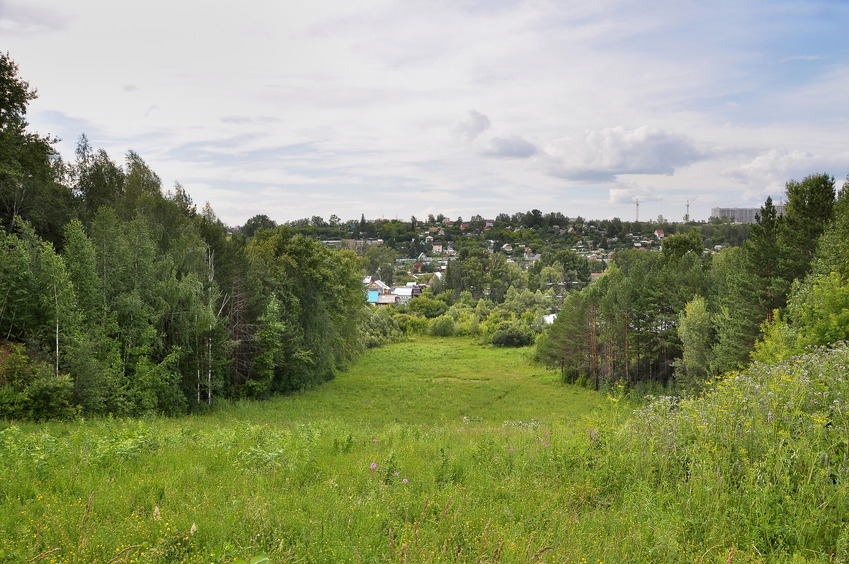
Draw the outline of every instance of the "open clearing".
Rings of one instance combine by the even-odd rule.
[[[6,426],[0,432],[0,560],[21,563],[37,557],[43,562],[225,562],[266,552],[274,562],[439,561],[526,561],[542,550],[537,558],[580,559],[580,538],[591,533],[580,526],[577,515],[584,501],[597,498],[591,488],[560,477],[576,444],[586,445],[595,414],[615,412],[614,406],[594,392],[561,384],[556,375],[527,362],[527,350],[483,348],[462,339],[424,339],[367,351],[350,370],[320,388],[269,401],[221,406],[209,415],[172,419],[104,420]]]

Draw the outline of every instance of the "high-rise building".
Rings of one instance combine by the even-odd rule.
[[[747,224],[756,222],[756,215],[760,213],[760,208],[726,208],[714,207],[711,212],[711,218],[727,218],[736,223],[742,223]],[[783,215],[785,211],[785,204],[781,202],[774,204],[777,215]]]

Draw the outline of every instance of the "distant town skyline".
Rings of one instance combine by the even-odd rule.
[[[364,3],[254,0],[237,5],[211,0],[203,5],[161,0],[133,4],[97,1],[0,0],[2,44],[39,96],[29,107],[30,130],[60,138],[57,148],[68,162],[82,133],[120,164],[128,150],[135,150],[161,178],[166,191],[179,181],[200,208],[208,201],[222,221],[235,226],[260,213],[280,223],[304,217],[399,218],[441,213],[455,217],[541,210],[588,218],[634,220],[638,198],[640,219],[682,221],[688,206],[691,219],[707,220],[713,207],[759,207],[768,195],[778,202],[787,181],[826,171],[841,187],[849,170],[849,41],[849,4],[837,0],[662,1],[647,3],[634,0],[564,1],[460,0],[444,3],[380,0]]]

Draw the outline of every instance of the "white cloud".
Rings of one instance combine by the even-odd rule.
[[[0,4],[0,31],[10,34],[20,34],[31,35],[61,29],[68,24],[69,18],[65,17],[54,7],[46,6],[36,2],[29,1],[25,3],[6,0],[2,0]]]
[[[22,74],[41,94],[27,113],[34,130],[64,138],[58,146],[66,160],[73,161],[73,144],[82,132],[119,162],[128,148],[138,151],[169,187],[178,179],[202,202],[205,193],[223,221],[242,222],[252,206],[273,206],[279,221],[307,215],[378,216],[387,197],[401,217],[421,211],[423,194],[439,195],[437,212],[463,216],[542,209],[589,217],[633,214],[632,196],[646,202],[645,216],[682,216],[681,205],[697,192],[727,206],[789,178],[826,170],[840,177],[846,169],[849,71],[845,65],[849,44],[838,40],[849,22],[844,4],[815,0],[774,4],[766,0],[721,3],[619,0],[576,1],[472,0],[433,3],[375,0],[364,5],[334,0],[305,3],[258,0],[238,5],[211,0],[199,11],[191,3],[156,0],[133,4],[97,1],[0,0],[0,35]],[[768,155],[777,146],[787,154]],[[794,160],[793,154],[820,156]]]
[[[470,143],[482,133],[490,128],[490,121],[487,116],[473,109],[469,109],[465,115],[454,123],[451,128],[451,132],[452,136],[461,141],[466,143]]]
[[[686,135],[654,128],[644,127],[632,128],[617,127],[598,130],[585,131],[582,136],[575,138],[566,137],[553,140],[545,146],[545,151],[551,158],[551,174],[565,178],[609,180],[620,174],[653,174],[672,175],[677,168],[689,165],[705,157],[705,153],[697,148],[694,142]]]
[[[483,155],[490,157],[503,158],[527,158],[535,155],[538,151],[537,147],[532,143],[517,135],[511,135],[507,137],[492,137],[488,139],[481,145],[480,149]]]
[[[816,155],[806,151],[782,149],[771,149],[740,165],[723,170],[722,175],[744,186],[743,198],[747,200],[761,201],[767,196],[777,197],[784,193],[786,182],[792,179],[801,180],[810,174],[824,172],[828,173],[845,168],[849,158],[849,151],[829,157]]]
[[[609,189],[609,202],[615,204],[634,204],[637,199],[644,203],[648,202],[661,200],[654,187],[642,186],[635,182],[627,181],[618,181],[612,184]]]

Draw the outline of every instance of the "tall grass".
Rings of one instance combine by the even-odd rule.
[[[554,490],[562,446],[581,432],[582,417],[606,402],[590,391],[562,386],[555,375],[527,364],[526,351],[482,348],[462,339],[424,339],[369,351],[352,370],[318,389],[267,402],[223,405],[208,415],[178,419],[98,420],[65,423],[7,425],[0,433],[0,560],[20,563],[36,557],[45,562],[224,562],[262,552],[277,561],[469,560],[488,553],[493,560],[511,561],[531,556],[563,534],[550,524],[564,521]]]
[[[526,350],[481,348],[465,340],[424,338],[369,351],[352,370],[318,389],[268,402],[222,405],[208,415],[177,419],[79,421],[41,425],[5,425],[0,434],[0,562],[229,562],[265,552],[273,562],[680,562],[837,561],[846,557],[847,463],[846,350],[816,354],[776,367],[760,366],[711,385],[705,398],[683,400],[661,397],[636,406],[612,390],[608,396],[561,384],[557,376],[528,363]]]

